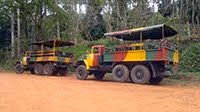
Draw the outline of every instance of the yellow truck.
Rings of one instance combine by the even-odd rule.
[[[50,40],[46,41],[42,41],[31,43],[32,46],[36,46],[38,49],[36,50],[26,51],[24,55],[21,59],[22,60],[17,61],[15,65],[15,69],[16,73],[20,74],[24,72],[25,70],[29,71],[33,74],[44,75],[62,75],[60,76],[66,75],[68,66],[73,63],[73,53],[68,53],[63,51],[63,47],[66,46],[70,46],[74,45],[73,43],[68,41],[54,40]],[[57,50],[60,49],[62,50]]]

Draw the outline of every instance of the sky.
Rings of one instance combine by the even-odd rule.
[[[77,4],[76,8],[77,6],[77,12],[80,13],[85,14],[86,12],[86,5],[82,4],[82,5]],[[154,8],[154,12],[158,12],[158,5],[157,4],[152,1],[154,0],[149,0],[150,4],[149,2],[150,7]],[[107,11],[109,9],[107,7],[109,6],[105,6],[103,9],[102,13]],[[62,8],[62,6],[63,5],[59,4],[59,7]],[[132,6],[128,4],[128,7],[131,8]]]

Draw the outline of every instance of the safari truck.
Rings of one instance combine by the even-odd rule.
[[[54,40],[49,40],[47,41],[42,41],[31,43],[32,47],[36,48],[34,50],[26,51],[21,59],[22,60],[17,61],[15,65],[15,69],[16,73],[21,74],[26,70],[26,71],[30,71],[32,74],[45,75],[56,75],[58,74],[62,76],[67,74],[67,68],[73,61],[73,53],[68,53],[63,51],[63,47],[65,46],[69,46],[74,45],[73,43],[68,41]]]
[[[177,66],[179,58],[178,52],[175,43],[170,42],[167,38],[176,35],[177,33],[174,29],[164,24],[160,24],[162,25],[158,25],[127,30],[119,31],[115,32],[105,33],[105,36],[115,37],[116,38],[125,41],[121,44],[112,48],[107,47],[103,45],[96,45],[91,47],[91,52],[87,54],[73,64],[76,69],[76,75],[78,79],[83,80],[87,79],[88,75],[92,75],[93,74],[96,80],[101,80],[106,73],[112,73],[113,80],[119,82],[125,82],[130,79],[133,83],[144,84],[148,83],[153,84],[157,84],[161,82],[164,77],[171,75],[171,70]]]

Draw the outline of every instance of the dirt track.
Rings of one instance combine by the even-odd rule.
[[[99,82],[92,79],[85,81],[76,80],[74,75],[63,77],[50,77],[30,75],[30,74],[17,75],[14,73],[0,73],[0,112],[108,112],[106,111],[113,112],[200,112],[200,87],[184,87],[162,84],[158,86],[144,85],[138,85],[130,83],[119,83],[107,81]]]

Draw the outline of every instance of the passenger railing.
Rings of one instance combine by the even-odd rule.
[[[37,57],[50,56],[54,56],[67,57],[71,57],[69,58],[73,57],[73,53],[69,53],[60,51],[48,50],[50,51],[28,51],[26,52],[27,56],[33,57]]]

